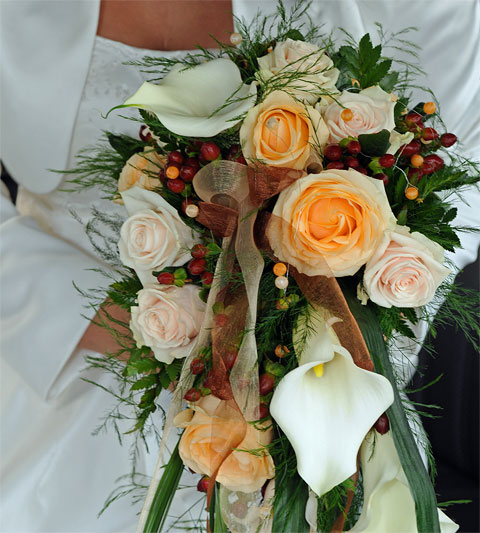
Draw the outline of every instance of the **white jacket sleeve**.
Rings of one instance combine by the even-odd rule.
[[[81,314],[93,317],[93,311],[85,308],[85,300],[74,287],[73,280],[80,287],[88,289],[104,285],[104,280],[99,273],[87,270],[101,266],[94,259],[65,241],[44,232],[33,218],[18,215],[13,205],[2,188],[0,228],[1,272],[0,284],[2,288],[1,309],[1,355],[44,400],[50,400],[57,396],[78,376],[78,372],[85,366],[82,350],[75,349],[89,322]]]

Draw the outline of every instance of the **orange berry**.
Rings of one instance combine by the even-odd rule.
[[[424,159],[421,155],[417,154],[413,154],[410,161],[412,167],[417,168],[421,167],[423,165]]]
[[[347,122],[352,120],[354,116],[354,114],[351,109],[347,108],[344,108],[341,113],[341,117],[343,120]]]
[[[276,263],[273,268],[273,271],[276,276],[284,276],[287,271],[287,268],[285,264],[280,262],[278,263]]]
[[[418,196],[419,192],[417,187],[412,186],[408,186],[405,192],[405,194],[406,198],[410,200],[415,200]]]
[[[430,115],[435,113],[436,109],[436,104],[433,102],[426,102],[423,106],[423,110],[426,114]]]
[[[277,345],[277,346],[275,349],[275,354],[278,358],[282,358],[286,356],[290,351],[286,346],[281,345]]]
[[[167,178],[172,180],[178,178],[178,177],[180,173],[180,169],[176,166],[170,165],[172,166],[168,166],[165,171],[165,176],[166,174]]]

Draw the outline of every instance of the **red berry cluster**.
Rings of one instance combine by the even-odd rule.
[[[193,157],[187,157],[177,150],[167,154],[167,161],[164,168],[160,172],[160,178],[163,184],[176,194],[183,194],[188,196],[191,190],[190,184],[200,167],[200,161]]]
[[[355,140],[347,140],[344,146],[334,143],[327,145],[324,150],[324,156],[328,162],[325,167],[328,169],[337,169],[339,170],[351,168],[363,173],[367,175],[367,170],[361,166],[359,159],[357,157],[361,151],[361,146],[359,142]]]
[[[444,161],[441,157],[434,153],[440,147],[448,148],[454,145],[458,138],[452,133],[443,133],[441,136],[433,127],[425,127],[423,120],[425,116],[415,111],[411,111],[405,115],[404,124],[405,129],[414,133],[414,139],[408,144],[400,148],[398,154],[400,157],[399,164],[403,167],[409,167],[408,175],[409,179],[416,179],[417,183],[424,176],[432,174],[444,166]]]
[[[210,288],[213,281],[213,273],[207,270],[207,264],[206,257],[209,251],[207,247],[202,244],[196,244],[191,251],[192,258],[186,267],[189,274],[194,277],[200,277],[201,284],[206,289]],[[185,282],[192,281],[191,279],[186,279],[186,273],[184,268],[179,268],[172,273],[168,271],[160,272],[157,276],[157,281],[161,284],[165,285],[178,284],[179,281]]]

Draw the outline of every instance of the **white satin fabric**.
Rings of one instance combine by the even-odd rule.
[[[96,515],[119,475],[129,472],[128,449],[119,446],[113,431],[94,437],[90,435],[100,416],[108,410],[110,403],[108,395],[78,379],[84,355],[75,348],[86,327],[84,302],[72,286],[72,280],[84,288],[102,285],[105,281],[86,269],[100,266],[79,224],[69,215],[72,208],[84,221],[88,219],[91,206],[103,207],[96,191],[68,195],[57,190],[62,176],[46,172],[47,168],[71,168],[74,155],[79,149],[96,142],[102,128],[135,133],[137,126],[112,114],[106,122],[99,116],[138,88],[142,80],[137,68],[120,65],[127,59],[136,59],[143,51],[95,37],[98,14],[98,0],[3,0],[2,5],[2,64],[1,155],[10,173],[23,185],[18,198],[18,210],[2,195],[0,238],[2,261],[1,476],[0,532],[110,532],[135,530],[136,512],[125,500],[113,504],[99,520]],[[336,26],[343,26],[357,38],[367,31],[375,32],[374,21],[381,21],[386,29],[398,30],[413,23],[421,28],[414,38],[423,48],[419,58],[428,75],[419,81],[434,90],[443,106],[442,113],[449,130],[463,140],[466,155],[479,157],[480,132],[478,110],[480,65],[478,59],[480,20],[479,4],[474,1],[400,1],[314,1],[310,14],[316,24],[325,24],[325,32]],[[250,19],[260,6],[264,11],[273,8],[273,0],[233,0],[234,12]],[[462,240],[464,248],[452,258],[461,267],[475,259],[479,238],[470,235]],[[460,206],[459,223],[479,226],[478,194],[468,194],[472,207]],[[142,453],[138,470],[151,473],[156,453],[150,458]],[[88,376],[108,386],[112,383],[108,376],[96,374]],[[183,501],[193,501],[197,496],[190,491]]]

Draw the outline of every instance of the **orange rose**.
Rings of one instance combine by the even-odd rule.
[[[203,398],[195,404],[194,409],[188,409],[178,414],[175,420],[175,425],[186,428],[181,438],[179,446],[179,453],[183,463],[194,471],[208,476],[212,475],[221,458],[222,450],[231,447],[232,436],[240,430],[238,420],[224,416],[226,402],[210,395]],[[245,438],[227,458],[222,464],[217,475],[217,481],[230,490],[244,492],[253,492],[261,488],[266,480],[274,477],[274,466],[272,458],[267,451],[259,452],[261,448],[272,441],[272,427],[264,431],[257,430],[251,424],[247,424],[247,432]],[[252,453],[242,450],[256,450]]]
[[[118,191],[123,192],[131,188],[135,185],[145,189],[151,190],[161,185],[158,176],[160,169],[164,167],[165,159],[149,149],[146,152],[136,153],[130,157],[121,172],[118,183]]]
[[[382,182],[364,175],[354,170],[327,170],[317,174],[312,174],[300,179],[282,192],[279,196],[267,232],[271,246],[278,258],[293,265],[301,272],[310,276],[317,275],[333,275],[337,277],[352,275],[370,259],[386,231],[394,227],[395,219],[390,207]]]
[[[286,93],[281,91],[274,91],[263,102],[249,110],[240,130],[240,137],[243,154],[249,163],[254,164],[259,162],[272,166],[279,166],[302,170],[306,169],[312,163],[318,164],[321,160],[319,154],[319,148],[326,144],[329,134],[328,130],[319,112],[312,107],[298,102]]]

